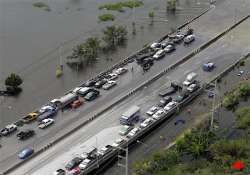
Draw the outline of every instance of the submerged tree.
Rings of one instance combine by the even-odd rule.
[[[148,15],[151,20],[150,25],[153,25],[154,19],[154,15],[155,17],[154,12],[155,11],[150,11],[148,14]]]
[[[7,77],[5,81],[6,88],[8,93],[15,94],[19,93],[21,90],[21,88],[19,87],[23,82],[23,81],[20,76],[14,73],[11,73],[10,76]]]
[[[103,39],[106,43],[108,47],[113,49],[116,48],[116,45],[119,45],[123,43],[127,38],[127,31],[125,27],[121,26],[116,26],[112,25],[112,26],[105,27],[107,28],[103,30],[104,37],[103,38]]]
[[[176,0],[167,0],[167,10],[174,11],[176,10]]]

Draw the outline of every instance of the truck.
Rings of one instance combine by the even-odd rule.
[[[159,92],[159,96],[164,97],[171,94],[175,93],[177,91],[182,89],[182,88],[179,84],[178,82],[171,82],[171,85],[168,87],[164,89]]]
[[[63,108],[72,103],[73,101],[78,100],[78,96],[74,93],[69,93],[65,95],[59,98],[60,99],[55,99],[50,102],[54,104],[59,108]]]
[[[51,118],[55,116],[57,113],[57,111],[55,110],[51,110],[47,111],[42,114],[37,118],[39,122],[41,122],[45,119]]]
[[[132,125],[134,121],[135,122],[139,121],[140,115],[140,107],[139,107],[135,105],[135,106],[130,107],[125,113],[124,112],[120,118],[120,124],[125,125]]]

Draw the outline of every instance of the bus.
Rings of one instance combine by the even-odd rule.
[[[140,115],[139,117],[140,109],[140,107],[136,106],[133,106],[130,108],[124,113],[122,115],[120,118],[120,124],[125,125],[132,125],[134,121],[135,122],[139,121],[139,119]]]

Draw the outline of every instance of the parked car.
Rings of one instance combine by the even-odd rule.
[[[164,41],[161,43],[162,47],[163,48],[164,48],[169,45],[176,45],[170,40],[166,41]]]
[[[107,84],[107,80],[106,79],[102,79],[98,81],[97,81],[94,86],[96,88],[101,88],[106,82]]]
[[[123,144],[127,142],[125,141],[127,140],[120,138],[116,140],[115,141],[112,145],[114,147],[118,147]]]
[[[146,113],[147,115],[152,116],[155,112],[159,110],[159,107],[155,106],[152,106]]]
[[[22,150],[18,155],[19,159],[26,159],[27,158],[34,153],[34,150],[31,148],[26,148]]]
[[[84,170],[93,160],[87,158],[85,159],[80,163],[79,168],[82,170]]]
[[[97,80],[89,80],[82,85],[86,87],[91,87],[95,85],[96,81]]]
[[[168,111],[172,109],[176,106],[177,106],[178,103],[176,101],[172,101],[168,103],[164,108],[165,111]]]
[[[17,126],[13,124],[9,124],[11,125],[4,126],[6,127],[2,129],[0,133],[1,133],[2,136],[6,136],[16,131],[17,130]]]
[[[202,65],[204,66],[202,67],[204,71],[208,72],[212,71],[215,67],[215,64],[211,62],[208,62]]]
[[[160,59],[165,56],[166,52],[165,51],[161,49],[162,50],[158,50],[153,56],[154,59],[156,60]]]
[[[83,160],[83,159],[79,157],[77,157],[73,158],[70,162],[69,161],[65,167],[67,170],[71,170],[80,164]]]
[[[115,73],[111,73],[109,74],[105,77],[109,80],[114,80],[118,78],[118,75]]]
[[[66,175],[66,171],[62,169],[59,169],[54,172],[53,171],[53,175]]]
[[[141,128],[145,128],[146,127],[152,123],[153,123],[153,119],[152,118],[148,118],[144,120],[140,125]]]
[[[35,112],[31,112],[33,113],[30,113],[26,116],[22,118],[22,121],[25,123],[29,123],[37,119],[38,115],[39,114]]]
[[[113,149],[114,148],[110,145],[105,145],[107,146],[103,147],[99,150],[98,150],[97,154],[100,156],[103,156],[108,153],[112,151]]]
[[[123,125],[119,132],[119,134],[123,136],[128,134],[130,130],[131,131],[134,127],[133,126],[125,125]]]
[[[114,71],[115,74],[120,75],[125,73],[129,70],[126,68],[122,67],[117,69]]]
[[[113,87],[117,84],[116,81],[109,81],[101,87],[105,90],[107,90]]]
[[[150,45],[150,47],[151,49],[156,50],[161,49],[162,45],[161,47],[161,43],[155,43],[157,42],[153,43]]]
[[[88,93],[93,90],[92,88],[88,87],[84,87],[80,88],[77,92],[77,94],[83,97],[84,96]]]
[[[167,45],[164,49],[165,53],[170,53],[175,50],[175,46],[171,44]]]
[[[38,119],[39,123],[40,122],[45,119],[52,118],[57,114],[57,111],[53,110],[54,111],[47,111],[39,116]]]
[[[78,167],[76,167],[72,169],[69,173],[69,175],[79,175],[81,173],[81,169]]]
[[[165,110],[161,109],[157,111],[152,117],[153,119],[157,120],[165,116],[166,114]]]
[[[71,107],[75,109],[79,107],[83,104],[83,101],[78,99],[79,100],[75,100],[71,105]]]
[[[42,123],[39,123],[38,127],[41,129],[43,129],[53,124],[54,123],[54,119],[48,118],[49,119],[45,119],[40,122]]]
[[[136,127],[130,131],[127,135],[128,138],[132,138],[133,137],[140,131],[140,128]]]
[[[192,35],[194,30],[192,28],[188,28],[183,32],[181,33],[185,36]]]
[[[189,35],[185,37],[184,40],[184,44],[188,44],[194,41],[195,40],[195,36],[193,35]]]
[[[199,87],[199,84],[195,83],[190,85],[189,85],[187,89],[187,90],[191,93],[199,89],[200,85]]]
[[[188,86],[194,82],[196,77],[199,76],[194,72],[192,72],[188,74],[184,82],[183,83],[184,86]]]
[[[168,96],[164,97],[163,100],[162,98],[158,104],[159,107],[163,107],[168,103],[171,101],[172,101],[172,97]]]
[[[15,136],[17,136],[19,140],[24,140],[29,138],[33,136],[34,134],[35,136],[35,131],[33,130],[25,130],[20,132]]]
[[[42,114],[46,112],[52,110],[50,111],[55,110],[56,110],[56,107],[54,106],[49,105],[45,105],[41,107],[38,112],[40,113],[38,114]]]
[[[179,43],[184,39],[184,35],[182,34],[176,34],[174,39],[173,40],[174,43]]]
[[[88,101],[92,101],[96,99],[100,94],[100,92],[96,90],[94,91],[92,91],[85,95],[84,98],[84,99]]]
[[[175,97],[174,101],[178,102],[179,104],[181,102],[189,96],[190,92],[188,91],[183,91],[181,94],[176,97]]]

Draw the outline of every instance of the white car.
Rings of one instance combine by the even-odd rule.
[[[41,129],[43,129],[49,126],[54,123],[54,119],[49,118],[47,119],[42,120],[42,122],[37,126]]]
[[[190,84],[192,85],[188,86],[187,90],[192,93],[193,92],[199,88],[200,87],[196,84]]]
[[[159,107],[155,106],[152,106],[146,113],[147,115],[152,116],[155,112],[159,110]]]
[[[123,125],[119,132],[119,134],[123,136],[128,134],[133,128],[133,126],[125,125]]]
[[[117,139],[111,146],[116,147],[120,146],[121,144],[126,142],[126,140],[121,138]]]
[[[41,114],[45,112],[50,110],[54,110],[55,108],[51,106],[47,105],[43,106],[42,106],[39,111],[40,115]]]
[[[115,73],[110,73],[109,75],[108,73],[107,79],[109,80],[113,80],[118,78],[118,75]]]
[[[157,120],[165,116],[166,114],[165,110],[161,109],[157,111],[152,117],[153,119]]]
[[[175,50],[175,46],[171,44],[170,44],[168,45],[164,48],[164,51],[167,53],[169,53]]]
[[[122,68],[118,68],[118,69],[114,71],[115,74],[120,75],[125,73],[129,70],[126,68],[120,67]]]
[[[136,127],[137,128],[132,129],[128,134],[127,137],[131,138],[132,137],[137,133],[141,130],[140,129]]]
[[[187,44],[188,44],[194,41],[195,40],[195,36],[193,35],[189,35],[184,38],[184,43]]]
[[[105,90],[107,90],[111,88],[116,85],[117,85],[116,81],[109,81],[103,85],[102,88]]]
[[[154,59],[159,59],[163,57],[163,55],[164,57],[166,53],[165,50],[158,50],[153,56]]]
[[[156,50],[161,48],[161,43],[152,43],[150,46],[151,49]]]
[[[86,159],[83,160],[79,166],[80,169],[82,170],[86,168],[89,164],[91,161],[91,160],[86,158]]]
[[[177,102],[173,101],[169,102],[164,108],[164,110],[168,111],[175,107],[176,105],[177,107]]]
[[[153,119],[151,118],[147,118],[147,119],[143,121],[140,125],[140,127],[145,128],[146,127],[153,122]]]

